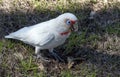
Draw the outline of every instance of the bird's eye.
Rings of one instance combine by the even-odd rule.
[[[70,19],[69,21],[68,19],[66,22],[67,25],[70,25],[71,23]]]

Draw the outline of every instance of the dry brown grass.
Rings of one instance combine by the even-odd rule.
[[[0,54],[0,76],[3,77],[52,77],[50,76],[57,77],[74,77],[72,76],[79,77],[119,77],[120,75],[120,1],[110,0],[57,0],[0,0]],[[65,12],[71,12],[75,14],[79,19],[79,30],[78,34],[73,33],[66,43],[66,44],[55,49],[60,52],[57,53],[66,61],[65,63],[61,63],[57,62],[45,51],[46,56],[50,57],[50,61],[49,63],[43,62],[34,58],[34,48],[21,42],[13,40],[10,40],[4,39],[4,36],[25,26],[29,26],[55,17]]]

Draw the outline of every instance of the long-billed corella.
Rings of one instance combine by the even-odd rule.
[[[61,58],[54,52],[53,51],[54,48],[58,46],[63,44],[67,38],[68,38],[72,31],[77,31],[78,29],[78,24],[76,24],[78,19],[77,18],[74,14],[70,13],[65,13],[63,14],[62,14],[57,17],[47,21],[39,23],[39,24],[34,25],[27,27],[22,28],[15,32],[8,34],[10,35],[5,36],[5,38],[7,38],[16,39],[24,42],[24,43],[32,45],[34,48],[35,46],[35,54],[36,54],[38,58],[40,58],[44,60],[44,59],[41,55],[40,50],[47,49],[48,49],[51,54],[52,52],[52,55],[56,58],[54,59],[61,60]]]

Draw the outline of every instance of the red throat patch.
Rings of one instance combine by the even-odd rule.
[[[70,33],[70,31],[66,31],[66,32],[59,33],[62,35],[66,35]]]

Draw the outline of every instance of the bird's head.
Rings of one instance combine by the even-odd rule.
[[[64,26],[69,30],[74,31],[78,31],[78,26],[77,22],[78,20],[76,16],[74,14],[70,13],[65,13],[61,15],[56,18],[59,19],[60,23],[64,25],[62,26]]]

